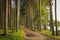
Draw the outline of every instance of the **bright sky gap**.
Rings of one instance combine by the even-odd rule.
[[[60,21],[60,0],[57,0],[57,20]],[[53,0],[53,7],[52,5],[53,10],[52,8],[53,14],[53,18],[55,21],[55,2],[54,1],[56,0]]]

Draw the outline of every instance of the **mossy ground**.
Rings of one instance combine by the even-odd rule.
[[[21,28],[18,32],[10,33],[11,30],[9,30],[7,35],[3,36],[5,35],[0,35],[0,40],[23,40],[24,36],[24,32]],[[3,32],[3,30],[0,30],[0,34],[4,33]]]
[[[60,39],[60,34],[58,34],[58,36],[54,35],[56,36],[52,36],[52,32],[51,34],[50,30],[43,30],[39,33],[52,37],[55,38]],[[60,33],[60,31],[58,32]]]

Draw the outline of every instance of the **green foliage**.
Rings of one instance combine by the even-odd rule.
[[[50,4],[50,0],[41,0],[42,5],[47,6],[51,5]]]
[[[22,0],[21,2],[21,6],[20,15],[20,24],[23,24],[26,18],[26,0]]]
[[[60,36],[52,36],[52,33],[50,32],[50,30],[42,30],[40,33],[52,37],[52,38],[56,38],[60,40]],[[60,31],[59,31],[60,32]],[[59,34],[60,34],[60,33]]]
[[[30,4],[26,4],[29,2],[27,0],[23,0],[25,1],[21,1],[23,2],[21,6],[21,12],[20,16],[21,14],[20,20],[21,18],[20,22],[23,23],[24,22],[23,18],[24,20],[26,18],[28,5],[32,5],[33,6],[30,6],[34,8],[32,10],[34,11],[33,15],[34,13],[33,19],[34,24],[35,23],[39,23],[37,22],[41,19],[38,18],[38,13],[40,10],[38,10],[37,2],[36,1],[38,0],[32,0],[34,1],[30,0]],[[44,25],[48,22],[47,18],[48,20],[48,14],[49,14],[47,9],[47,5],[48,7],[50,3],[48,2],[51,0],[41,0],[41,6],[40,4],[41,8],[41,11],[42,16],[41,14],[42,21],[42,25]],[[27,8],[26,9],[26,7],[27,7]]]
[[[47,8],[47,7],[49,3],[48,1],[50,0],[41,0],[41,5],[42,3],[41,7],[42,19],[42,25],[46,25],[44,24],[48,23],[48,13],[49,15]]]
[[[42,23],[44,26],[47,21],[48,23],[48,13],[46,8],[44,6],[43,8],[45,9],[42,9]]]
[[[9,33],[5,36],[0,36],[0,40],[23,40],[24,34],[23,30],[22,30],[17,31],[19,32]],[[0,33],[0,35],[2,31],[3,32],[1,29]]]
[[[60,21],[57,21],[57,25],[59,28],[60,24]],[[53,23],[55,27],[55,20],[53,20]]]
[[[41,0],[41,4],[43,4],[39,6],[41,6],[41,14],[42,21],[42,25],[46,25],[44,24],[48,23],[48,13],[49,15],[47,8],[47,7],[49,3],[48,1],[50,0]],[[37,7],[36,5],[36,1],[35,3],[34,12],[35,17],[34,15],[34,22],[38,22],[40,19],[38,17],[38,13],[40,10],[37,10],[38,5]]]

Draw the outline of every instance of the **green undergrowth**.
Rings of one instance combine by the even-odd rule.
[[[18,32],[10,33],[8,33],[8,34],[4,36],[0,35],[0,40],[23,40],[24,36],[24,32],[21,28]],[[0,34],[3,33],[1,29],[0,31]]]
[[[52,32],[51,34],[50,30],[43,30],[39,33],[52,37],[55,38],[60,39],[60,35],[56,36],[52,36]]]

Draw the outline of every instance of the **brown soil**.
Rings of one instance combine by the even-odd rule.
[[[25,34],[24,39],[25,40],[59,40],[51,37],[49,37],[45,35],[40,34],[30,30],[26,29],[24,29]]]

